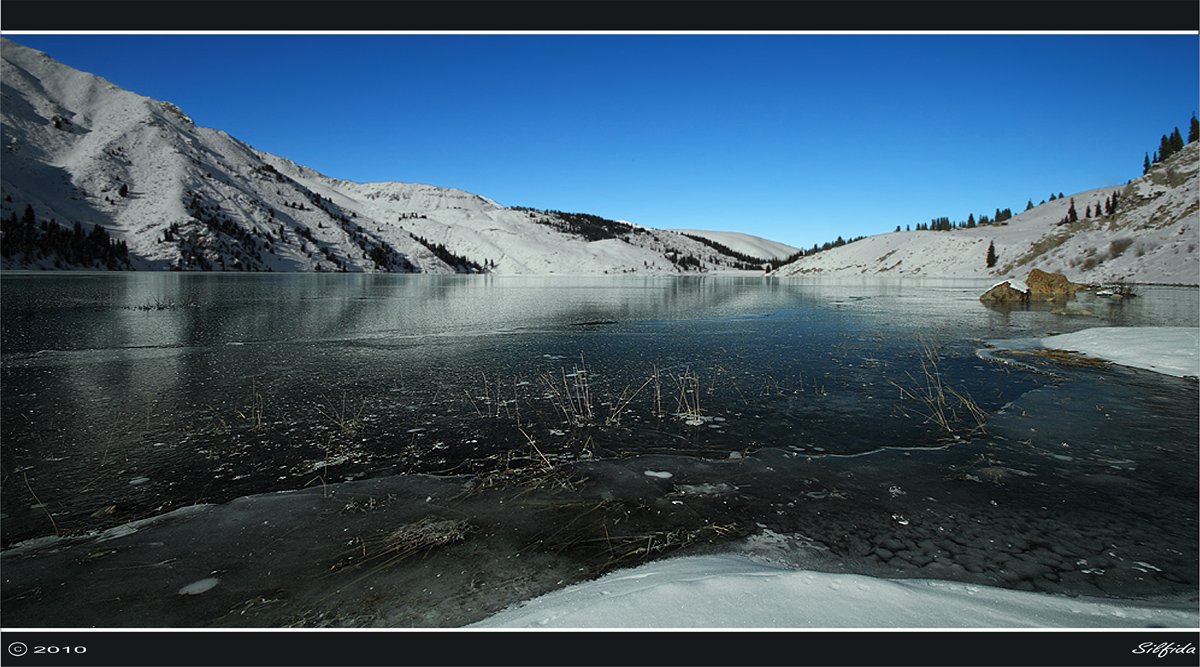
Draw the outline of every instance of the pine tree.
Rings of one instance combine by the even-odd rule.
[[[1184,143],[1182,137],[1178,128],[1176,126],[1170,136],[1169,140],[1173,154],[1177,152],[1183,148],[1185,144]]]
[[[1091,212],[1091,208],[1090,204],[1085,207],[1085,218],[1090,218],[1092,217]]]
[[[122,183],[117,193],[122,197],[127,197],[129,192],[127,184]]]
[[[1053,192],[1049,197],[1049,201],[1054,201],[1056,200],[1056,196]]]
[[[1057,199],[1061,199],[1064,198],[1064,194],[1060,191],[1057,196],[1059,198]]]
[[[1072,223],[1077,221],[1078,217],[1073,197],[1071,198],[1069,208],[1067,214],[1067,220]]]
[[[1024,210],[1026,211],[1030,210],[1034,208],[1034,204],[1033,204],[1031,199],[1027,200],[1027,204]]]
[[[1168,136],[1164,134],[1160,139],[1160,144],[1158,152],[1159,160],[1164,161],[1172,155],[1172,147],[1171,142]]]
[[[993,268],[997,261],[997,257],[994,246],[994,242],[989,242],[989,246],[987,250],[986,259],[986,268]]]
[[[1150,158],[1148,153],[1145,153],[1143,168],[1143,173],[1144,175],[1148,173],[1151,167],[1151,163]]]
[[[1200,139],[1200,122],[1197,118],[1195,112],[1191,118],[1188,139],[1188,144]]]

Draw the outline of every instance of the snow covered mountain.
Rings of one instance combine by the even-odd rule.
[[[458,190],[411,183],[356,183],[328,177],[284,158],[258,151],[222,131],[198,126],[175,105],[128,92],[97,76],[67,67],[41,52],[0,39],[2,93],[0,145],[0,217],[4,222],[1,268],[106,268],[275,271],[408,271],[434,273],[490,271],[505,274],[587,273],[662,273],[760,268],[709,244],[678,234],[585,215],[505,207],[487,198]]]
[[[793,276],[813,274],[954,277],[1000,277],[1023,276],[1033,267],[1064,274],[1076,281],[1106,282],[1115,280],[1194,285],[1200,283],[1200,174],[1200,142],[1194,142],[1128,184],[1085,191],[1047,202],[1013,217],[1003,223],[949,231],[901,231],[872,236],[799,259],[776,270],[772,275]],[[1085,216],[1087,211],[1103,210],[1104,204],[1115,192],[1118,196],[1117,208],[1112,214]],[[988,244],[994,244],[997,261],[990,269],[986,263]],[[1079,220],[1060,225],[1073,202]]]

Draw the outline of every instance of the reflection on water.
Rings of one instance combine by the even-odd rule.
[[[985,340],[1041,336],[1096,326],[1197,325],[1196,289],[1145,286],[1136,300],[1112,301],[1082,295],[1069,315],[1049,309],[988,309],[976,300],[986,281],[778,280],[758,277],[622,278],[461,276],[149,274],[5,274],[0,295],[4,545],[42,535],[103,529],[199,502],[222,503],[248,494],[428,472],[480,493],[570,494],[622,507],[627,524],[723,539],[710,526],[730,526],[729,539],[764,530],[821,545],[840,564],[861,571],[966,579],[1043,590],[1136,596],[1195,591],[1196,384],[1124,369],[1055,369],[1054,375],[1014,370],[975,355]],[[588,560],[573,550],[587,572],[610,565],[611,554]],[[648,488],[660,468],[676,477]],[[1155,569],[1121,569],[1124,562],[1150,562]]]

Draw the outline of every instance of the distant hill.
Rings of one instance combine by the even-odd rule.
[[[703,237],[723,245],[738,253],[767,260],[773,260],[784,259],[799,251],[799,248],[779,242],[748,234],[737,232],[683,229],[673,229],[673,231],[688,235]]]
[[[1044,203],[998,224],[948,231],[903,231],[876,235],[805,257],[778,268],[772,275],[783,276],[822,275],[874,275],[949,277],[999,277],[1024,276],[1031,267],[1063,273],[1075,281],[1125,281],[1200,285],[1200,152],[1200,142],[1193,142],[1131,183],[1080,192]],[[1118,204],[1113,214],[1103,214],[1104,203],[1116,193]],[[993,243],[997,262],[989,269],[986,263],[988,245]],[[1078,220],[1061,225],[1073,201]],[[1085,217],[1086,210],[1097,211],[1101,214]]]

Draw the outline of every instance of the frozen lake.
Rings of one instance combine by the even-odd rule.
[[[764,279],[760,277],[545,277],[128,273],[124,274],[5,274],[0,291],[0,402],[5,622],[7,626],[455,626],[471,623],[522,599],[665,555],[731,551],[784,566],[885,577],[945,580],[1061,595],[1146,601],[1195,600],[1197,591],[1197,450],[1200,397],[1194,381],[1119,366],[1073,365],[1029,355],[979,355],[990,341],[1036,338],[1101,326],[1198,326],[1200,316],[1195,288],[1143,287],[1139,298],[1117,301],[1084,295],[1068,306],[992,309],[976,300],[986,281]]]

